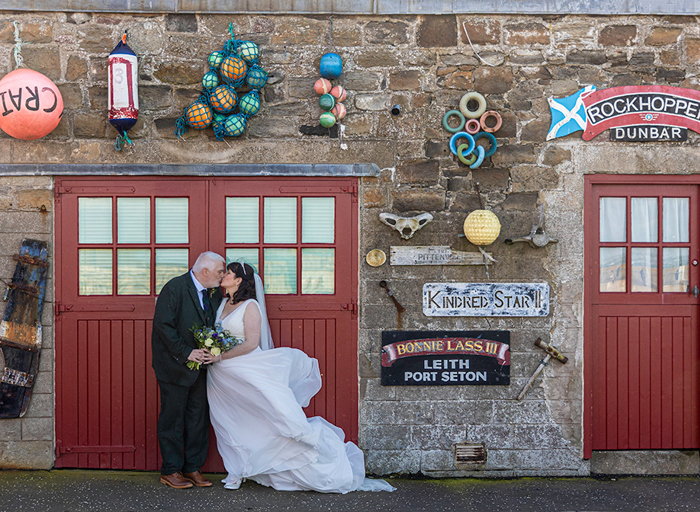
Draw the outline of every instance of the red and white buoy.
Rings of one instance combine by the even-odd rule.
[[[108,60],[108,98],[109,122],[120,132],[114,147],[118,150],[121,149],[121,142],[127,142],[133,145],[126,133],[137,123],[139,110],[138,97],[138,67],[137,56],[126,43],[127,34],[125,33],[119,43],[110,54]]]

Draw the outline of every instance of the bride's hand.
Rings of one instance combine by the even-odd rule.
[[[210,364],[214,362],[217,362],[221,360],[221,356],[219,355],[215,356],[211,354],[207,349],[202,359],[204,364]]]

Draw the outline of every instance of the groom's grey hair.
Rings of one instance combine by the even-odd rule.
[[[193,271],[198,273],[206,268],[210,270],[214,270],[214,267],[217,262],[223,262],[225,266],[226,262],[225,259],[220,255],[211,251],[207,251],[200,254],[195,262],[193,267]]]

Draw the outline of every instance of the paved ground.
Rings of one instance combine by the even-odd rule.
[[[389,481],[398,489],[392,493],[352,493],[345,495],[327,495],[311,492],[278,492],[247,481],[238,491],[225,491],[217,479],[214,488],[175,490],[160,484],[158,474],[145,472],[63,470],[48,471],[0,471],[0,508],[1,512],[28,511],[180,511],[215,512],[219,511],[264,512],[290,511],[311,512],[321,511],[344,512],[380,511],[473,512],[539,512],[700,511],[700,478],[690,477],[593,479],[589,478],[534,478],[503,480],[462,479],[431,480],[427,479],[393,479]],[[218,475],[208,475],[212,480]]]

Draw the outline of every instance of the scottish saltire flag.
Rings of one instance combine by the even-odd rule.
[[[587,119],[585,107],[583,103],[582,96],[592,92],[596,90],[595,85],[589,85],[568,97],[560,99],[548,98],[552,118],[550,129],[545,140],[550,140],[570,134],[574,132],[584,130],[587,125]]]

